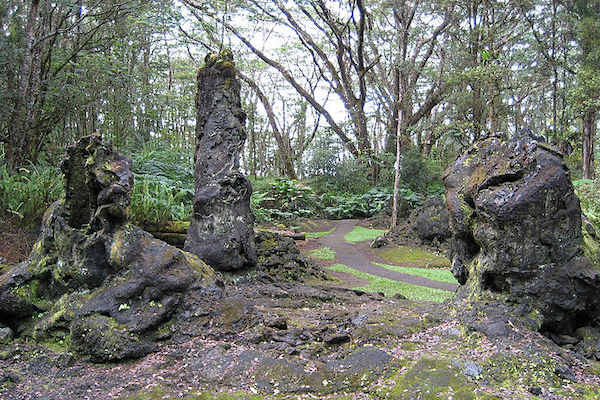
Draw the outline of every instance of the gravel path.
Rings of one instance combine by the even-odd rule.
[[[344,236],[351,231],[357,224],[359,220],[341,220],[336,223],[334,231],[318,240],[321,245],[328,247],[335,251],[335,262],[360,271],[388,279],[421,286],[450,291],[454,292],[460,285],[445,282],[441,282],[411,275],[401,273],[384,268],[374,264],[374,258],[371,254],[361,251],[359,247],[350,243],[346,242]]]

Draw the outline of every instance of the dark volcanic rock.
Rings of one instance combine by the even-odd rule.
[[[449,215],[445,204],[441,197],[437,196],[432,196],[422,205],[411,212],[406,222],[393,229],[393,238],[401,243],[408,241],[409,243],[416,241],[420,243],[437,247],[441,244],[446,244],[451,235],[449,223]]]
[[[562,159],[562,155],[547,145],[529,136],[518,136],[506,141],[494,136],[479,142],[453,163],[446,171],[444,179],[452,233],[453,274],[463,286],[461,292],[471,299],[499,297],[513,303],[530,306],[532,315],[538,315],[543,330],[568,333],[580,326],[598,322],[600,299],[597,294],[600,287],[600,272],[597,247],[592,238],[583,239],[581,210],[571,182],[569,172]]]
[[[434,240],[441,242],[448,240],[451,236],[448,211],[444,202],[439,196],[435,196],[429,198],[424,204],[412,212],[409,219],[411,228],[415,231],[418,238],[425,243],[430,243]]]
[[[258,269],[265,272],[277,281],[292,282],[302,282],[313,279],[317,279],[324,280],[328,279],[327,275],[312,262],[301,254],[294,240],[269,231],[257,232],[256,239],[256,246],[259,257]]]
[[[198,258],[154,238],[148,233],[126,222],[132,183],[131,162],[102,140],[99,135],[91,135],[82,139],[68,150],[62,165],[65,178],[66,196],[51,206],[44,215],[40,236],[27,261],[16,266],[0,276],[0,324],[8,325],[18,333],[41,341],[70,342],[71,349],[95,361],[108,361],[142,356],[153,349],[156,342],[168,335],[170,321],[185,308],[188,299],[208,302],[220,295],[219,281],[215,272]]]
[[[224,51],[219,54],[211,54],[206,57],[206,65],[198,71],[197,114],[195,164],[195,183],[194,210],[185,246],[186,250],[197,255],[214,268],[225,271],[238,270],[256,265],[257,259],[254,241],[254,217],[250,208],[251,185],[247,178],[239,171],[239,159],[246,136],[244,128],[245,114],[241,108],[240,85],[236,75],[231,52]]]

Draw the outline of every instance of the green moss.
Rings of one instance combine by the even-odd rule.
[[[306,238],[319,238],[327,235],[333,232],[335,228],[331,228],[331,229],[327,231],[313,232],[305,232]]]
[[[12,289],[12,294],[22,299],[28,303],[33,305],[39,310],[46,310],[50,309],[51,305],[49,301],[40,297],[40,281],[36,279],[30,281],[23,285],[16,287]]]
[[[356,225],[353,230],[344,236],[345,240],[350,243],[361,242],[361,241],[372,240],[386,233],[388,231],[386,230],[370,229],[361,227]]]
[[[445,269],[430,269],[420,268],[402,267],[390,265],[379,263],[374,264],[387,269],[405,274],[421,277],[437,281],[444,282],[453,283],[457,283],[457,282],[453,275],[449,270]]]
[[[167,221],[162,229],[163,232],[174,233],[183,233],[181,234],[187,233],[188,228],[189,230],[190,222],[188,221]]]
[[[582,229],[583,235],[583,249],[585,257],[592,263],[596,266],[600,268],[600,243],[591,236],[587,229]]]
[[[471,383],[462,375],[460,371],[452,367],[449,361],[424,358],[419,360],[409,369],[405,372],[400,372],[395,378],[396,384],[386,397],[388,399],[407,399],[438,400],[445,400],[451,398],[455,400],[465,400],[488,399],[493,398],[477,392],[477,387]]]
[[[350,268],[341,264],[337,264],[327,268],[328,270],[348,273],[368,281],[370,285],[362,287],[357,287],[354,289],[362,290],[366,292],[383,292],[386,296],[391,296],[398,293],[409,299],[416,300],[436,302],[441,302],[450,298],[455,294],[453,292],[404,283],[380,277]]]
[[[405,246],[399,246],[401,247],[384,250],[377,252],[377,255],[384,259],[386,261],[396,264],[408,266],[415,266],[433,268],[450,268],[451,264],[450,260],[443,256],[417,248]]]
[[[517,386],[527,386],[538,385],[546,387],[561,387],[561,381],[554,372],[557,364],[554,360],[537,356],[531,358],[520,355],[503,352],[498,352],[489,358],[487,364],[483,366],[486,373],[486,378],[495,386],[510,388]]]
[[[333,260],[335,257],[335,251],[328,247],[324,247],[322,248],[316,249],[309,252],[310,256],[311,256],[318,259],[325,260]]]

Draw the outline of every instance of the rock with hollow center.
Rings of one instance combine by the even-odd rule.
[[[452,236],[453,273],[462,285],[461,293],[470,299],[500,298],[529,310],[530,316],[537,316],[542,330],[568,333],[584,325],[597,324],[600,313],[600,266],[598,241],[586,234],[582,234],[582,216],[578,198],[575,194],[569,173],[560,153],[548,145],[528,135],[519,135],[509,140],[493,137],[480,141],[447,168],[444,179]]]
[[[158,342],[177,334],[173,320],[192,309],[202,309],[205,314],[222,290],[216,272],[195,256],[153,238],[150,234],[127,222],[127,210],[133,185],[131,161],[95,134],[83,138],[68,150],[61,166],[65,177],[65,197],[53,204],[45,213],[38,241],[33,247],[28,260],[11,268],[0,276],[0,326],[5,325],[21,336],[55,344],[68,343],[69,349],[94,361],[102,362],[141,357],[156,348]]]
[[[253,228],[254,218],[250,208],[250,199],[252,187],[249,181],[239,170],[239,159],[246,136],[244,128],[245,114],[241,108],[240,85],[236,75],[231,52],[225,50],[219,54],[211,54],[206,57],[206,65],[198,71],[197,115],[195,165],[195,184],[194,209],[185,246],[186,250],[196,255],[213,267],[220,270],[237,270],[254,266],[257,262]]]

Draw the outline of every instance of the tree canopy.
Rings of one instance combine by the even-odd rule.
[[[388,161],[414,148],[418,153],[445,163],[483,135],[499,132],[511,134],[527,128],[569,153],[585,178],[592,178],[600,96],[600,2],[547,0],[534,1],[372,0],[284,0],[156,1],[126,0],[28,1],[6,0],[0,7],[0,151],[4,162],[12,168],[55,158],[66,144],[90,132],[101,131],[118,145],[134,149],[156,140],[181,149],[190,149],[193,141],[195,73],[207,53],[227,47],[233,51],[243,85],[243,103],[248,116],[248,140],[243,159],[244,168],[253,176],[284,175],[292,178],[309,175],[324,154],[330,154],[330,163],[352,158],[371,167],[375,181],[382,167],[392,167]],[[323,145],[336,150],[323,152]]]

